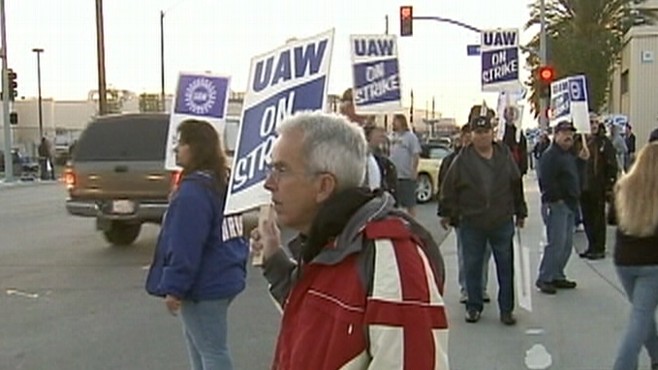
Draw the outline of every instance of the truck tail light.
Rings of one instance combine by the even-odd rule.
[[[72,168],[66,168],[65,172],[64,173],[64,181],[66,185],[67,189],[71,189],[75,187],[76,183],[76,177],[75,173]]]

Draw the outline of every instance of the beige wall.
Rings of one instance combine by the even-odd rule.
[[[658,87],[658,27],[652,26],[645,26],[632,29],[629,33],[626,44],[621,56],[620,64],[613,74],[613,81],[611,87],[609,103],[610,113],[622,114],[627,115],[636,135],[639,147],[647,142],[649,133],[658,126],[658,98],[656,94]],[[628,75],[626,92],[622,90],[623,85],[622,76],[626,71]]]

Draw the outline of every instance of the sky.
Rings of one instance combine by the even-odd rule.
[[[351,84],[349,35],[385,33],[385,15],[389,16],[389,33],[399,33],[399,5],[414,5],[414,16],[438,16],[457,20],[482,29],[505,28],[522,28],[529,17],[528,0],[364,0],[280,0],[104,0],[104,13],[106,72],[108,86],[138,92],[160,93],[160,38],[159,13],[164,9],[166,92],[173,93],[179,71],[195,72],[208,71],[231,75],[232,91],[245,91],[251,58],[278,47],[293,37],[308,37],[335,28],[334,52],[332,57],[329,92],[339,94]],[[36,47],[46,50],[41,55],[42,95],[60,100],[85,100],[88,92],[98,87],[97,70],[95,0],[6,0],[8,55],[9,65],[17,74],[19,96],[32,97],[37,95],[37,61],[32,49]],[[490,107],[495,107],[497,94],[480,92],[480,58],[466,55],[466,44],[479,44],[479,34],[453,25],[431,21],[414,21],[414,36],[398,38],[401,78],[405,105],[409,104],[409,92],[413,88],[416,108],[426,108],[434,97],[436,110],[446,117],[455,117],[459,123],[466,121],[469,108],[485,99]],[[524,127],[535,126],[526,107]],[[535,30],[530,30],[522,33],[521,41],[526,42]],[[522,81],[530,73],[522,69]]]

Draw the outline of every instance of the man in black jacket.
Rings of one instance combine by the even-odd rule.
[[[527,208],[524,197],[521,175],[507,147],[493,141],[492,112],[470,119],[472,143],[463,149],[452,163],[442,186],[440,200],[442,204],[441,215],[441,223],[444,229],[458,220],[460,237],[463,244],[464,262],[468,300],[466,304],[466,322],[473,323],[479,321],[483,307],[482,271],[487,243],[491,246],[495,261],[500,288],[499,299],[500,321],[506,325],[513,325],[517,323],[513,315],[514,303],[513,237],[516,227],[522,227],[527,216]],[[471,111],[481,108],[477,106]]]
[[[441,161],[437,182],[440,187],[443,184],[444,180],[453,161],[464,147],[470,146],[471,136],[470,124],[466,124],[461,128],[459,140],[455,144],[454,150]],[[458,281],[460,288],[460,303],[466,303],[468,299],[464,269],[463,248],[456,218],[452,225],[455,229],[456,240],[457,244],[458,264]],[[490,297],[486,291],[488,283],[489,263],[491,256],[491,249],[488,245],[485,252],[482,274],[483,301],[486,303],[490,302]],[[438,202],[437,214],[439,218],[442,213],[441,206],[442,202]]]
[[[605,258],[606,225],[605,208],[607,199],[611,196],[613,187],[616,181],[618,170],[616,152],[610,140],[604,133],[602,128],[596,117],[591,117],[591,134],[587,138],[587,144],[590,155],[587,161],[584,182],[582,187],[581,204],[583,222],[588,241],[588,249],[581,257],[593,260]]]
[[[539,182],[541,193],[542,208],[547,209],[545,222],[546,226],[547,242],[540,265],[538,278],[536,284],[540,291],[546,294],[555,294],[558,289],[572,289],[576,287],[576,283],[567,279],[564,270],[572,252],[573,240],[574,219],[577,211],[581,190],[579,168],[576,157],[572,151],[575,129],[570,121],[561,121],[554,128],[554,142],[544,153],[540,161]],[[584,160],[589,155],[584,147],[580,155]]]

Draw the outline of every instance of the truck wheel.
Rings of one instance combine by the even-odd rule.
[[[117,221],[113,221],[110,228],[103,232],[104,236],[107,241],[113,245],[118,246],[127,246],[132,244],[137,238],[140,232],[141,228],[141,224],[128,223]]]

